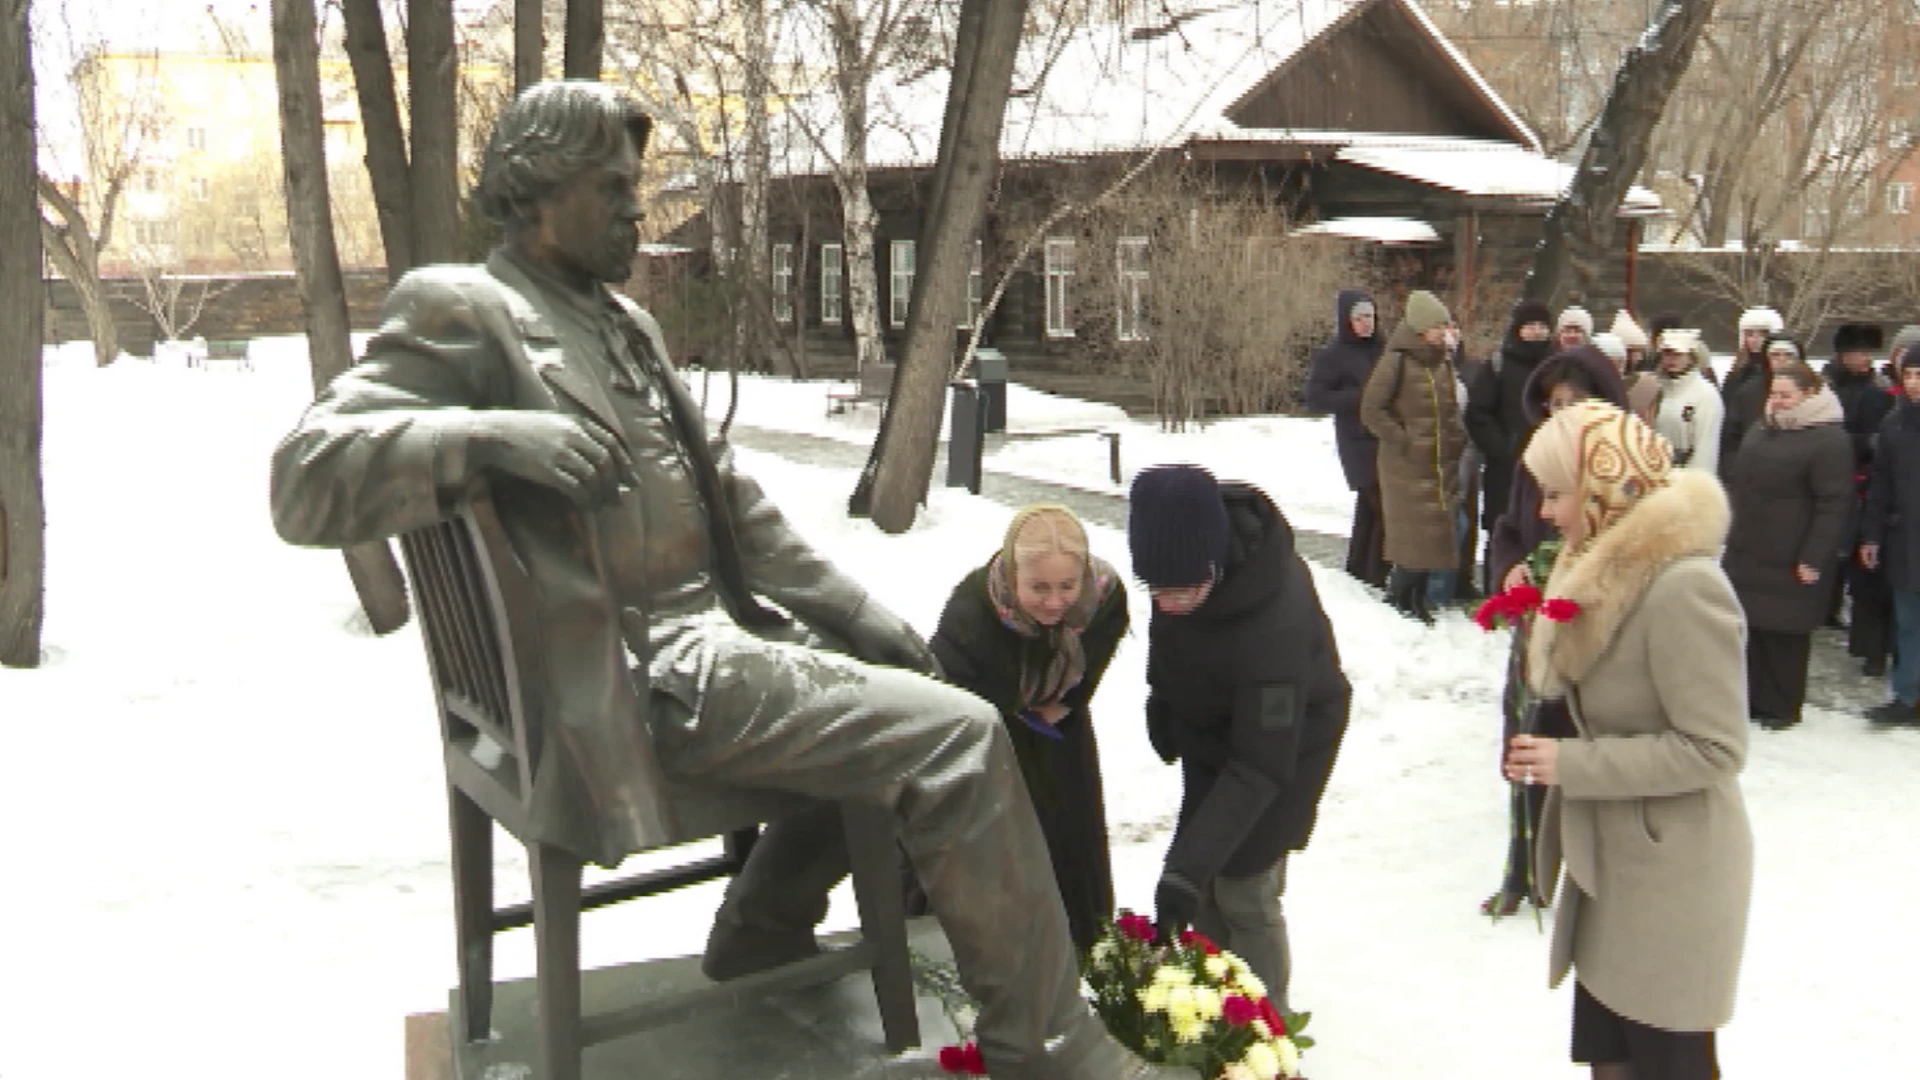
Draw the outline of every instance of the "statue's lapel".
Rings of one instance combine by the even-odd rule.
[[[541,288],[503,253],[497,252],[488,262],[488,270],[505,285],[516,341],[530,367],[553,389],[585,411],[624,442],[621,423],[601,382],[585,357],[567,349],[557,330],[547,295]]]

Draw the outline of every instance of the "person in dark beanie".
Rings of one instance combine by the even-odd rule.
[[[1128,535],[1134,571],[1153,597],[1147,661],[1149,739],[1162,760],[1181,763],[1184,789],[1178,824],[1155,892],[1156,920],[1165,935],[1189,925],[1246,960],[1282,1014],[1288,1013],[1289,950],[1281,902],[1288,854],[1306,847],[1347,724],[1351,690],[1310,572],[1295,550],[1293,530],[1266,494],[1246,484],[1222,484],[1200,467],[1175,465],[1147,469],[1136,476],[1129,495]]]
[[[1482,367],[1468,387],[1465,422],[1469,437],[1485,459],[1483,491],[1483,524],[1490,532],[1507,508],[1507,498],[1522,444],[1537,417],[1528,417],[1525,392],[1539,367],[1553,350],[1551,312],[1545,304],[1522,300],[1513,309],[1502,345],[1490,363]],[[1488,566],[1490,582],[1499,581]]]
[[[1556,353],[1537,368],[1522,397],[1527,427],[1519,448],[1522,454],[1531,435],[1553,412],[1583,400],[1599,400],[1627,409],[1627,392],[1617,366],[1599,348],[1585,346]],[[1490,530],[1487,565],[1497,591],[1525,584],[1544,585],[1534,579],[1527,561],[1547,541],[1558,538],[1557,529],[1540,515],[1542,493],[1537,480],[1523,467],[1513,471],[1504,512]],[[1515,914],[1524,902],[1545,908],[1546,891],[1553,883],[1541,881],[1534,867],[1533,838],[1542,813],[1546,790],[1536,785],[1509,784],[1509,837],[1501,887],[1481,904],[1482,913],[1497,918]],[[1525,632],[1515,627],[1501,706],[1504,747],[1519,733],[1528,707],[1524,665],[1527,643]],[[1532,733],[1547,738],[1575,737],[1576,731],[1564,700],[1539,702]]]
[[[1356,496],[1347,552],[1346,572],[1377,589],[1386,585],[1385,535],[1376,460],[1379,443],[1360,421],[1359,411],[1362,393],[1385,344],[1378,331],[1377,310],[1371,294],[1361,290],[1343,290],[1337,294],[1334,335],[1312,353],[1305,395],[1306,407],[1314,413],[1333,416],[1337,449],[1347,483]]]
[[[1848,630],[1850,655],[1862,661],[1863,675],[1883,677],[1892,643],[1892,598],[1883,572],[1865,569],[1853,555],[1860,543],[1860,521],[1880,426],[1898,403],[1890,382],[1874,366],[1875,355],[1884,347],[1884,333],[1873,324],[1844,324],[1834,331],[1834,360],[1825,367],[1824,378],[1840,401],[1844,414],[1844,428],[1851,441],[1854,454],[1855,499],[1843,540],[1838,580],[1829,622],[1836,623],[1843,592],[1851,596],[1852,606]]]
[[[1427,623],[1451,601],[1460,543],[1465,532],[1458,467],[1467,440],[1460,409],[1453,357],[1458,338],[1445,305],[1429,291],[1410,293],[1405,315],[1388,342],[1388,354],[1375,368],[1361,399],[1361,420],[1380,441],[1378,460],[1388,561],[1393,565],[1388,592],[1395,607]]]
[[[1891,700],[1867,713],[1876,723],[1920,725],[1920,348],[1908,347],[1899,358],[1903,400],[1881,425],[1861,525],[1860,563],[1867,568],[1884,571],[1892,597],[1894,614],[1894,661],[1889,676]]]

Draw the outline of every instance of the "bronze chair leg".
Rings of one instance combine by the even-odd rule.
[[[863,935],[875,948],[872,976],[887,1049],[896,1054],[921,1044],[919,1031],[896,850],[893,815],[875,808],[842,804],[855,894],[860,914]]]
[[[451,784],[449,788],[453,877],[461,1024],[453,1036],[472,1042],[488,1039],[491,1030],[493,929],[492,823],[486,812]]]
[[[537,843],[528,845],[535,913],[536,973],[542,1071],[539,1080],[580,1080],[582,1073],[581,1012],[581,977],[579,965],[579,935],[582,863],[575,855],[555,847]]]

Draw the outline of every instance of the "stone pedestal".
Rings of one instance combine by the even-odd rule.
[[[940,1075],[936,1069],[889,1069],[871,979],[864,970],[812,989],[740,998],[714,1012],[587,1048],[583,1070],[588,1080],[850,1080]],[[406,1080],[538,1080],[534,981],[526,979],[496,985],[493,1024],[496,1038],[486,1044],[452,1047],[448,1011],[406,1018]],[[693,956],[589,970],[582,975],[583,1012],[590,1014],[632,1005],[660,995],[708,984]],[[936,1000],[923,994],[918,1001],[922,1040],[929,1054],[957,1037]],[[946,961],[951,957],[945,938],[931,919],[909,920],[909,940],[915,952]]]

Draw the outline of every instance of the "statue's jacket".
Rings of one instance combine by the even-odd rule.
[[[383,540],[436,524],[454,515],[474,479],[469,452],[484,409],[552,410],[589,417],[623,439],[641,483],[599,509],[578,512],[561,494],[499,473],[486,477],[503,525],[539,596],[538,641],[540,685],[530,688],[522,706],[548,739],[534,778],[533,837],[610,867],[632,852],[677,839],[648,725],[649,666],[658,651],[677,647],[695,668],[714,651],[696,642],[701,626],[777,638],[784,633],[758,601],[770,601],[823,637],[842,636],[867,599],[866,591],[809,549],[754,480],[734,471],[730,449],[708,440],[698,409],[670,366],[657,323],[630,300],[595,285],[591,296],[570,288],[500,249],[483,265],[445,265],[415,269],[394,286],[362,359],[323,390],[273,456],[271,501],[275,527],[288,543],[329,548]],[[726,505],[708,507],[696,482],[703,469]],[[675,410],[694,436],[675,438]]]

